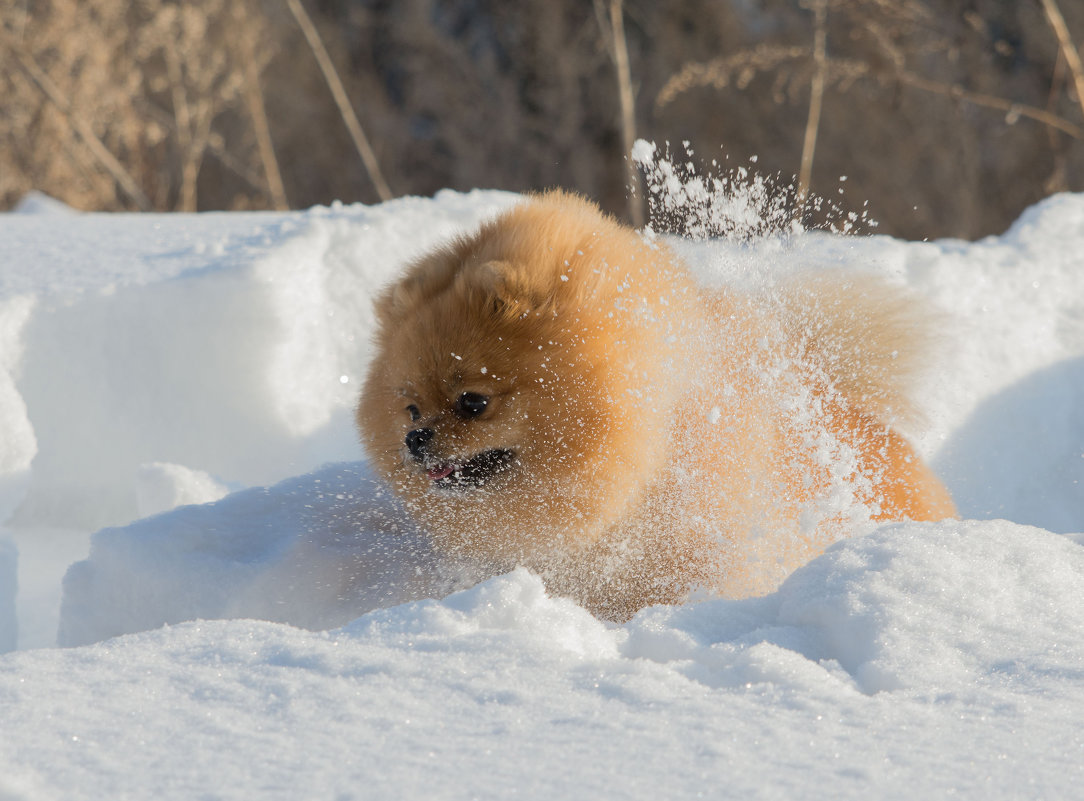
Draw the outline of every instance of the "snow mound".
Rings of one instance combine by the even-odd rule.
[[[488,578],[441,559],[361,463],[350,411],[367,361],[371,295],[420,249],[474,224],[515,198],[479,192],[290,214],[118,215],[33,213],[1,216],[0,289],[0,514],[13,513],[0,539],[0,650],[19,644],[53,645],[61,574],[67,569],[58,640],[78,648],[15,651],[0,656],[0,704],[8,737],[0,737],[0,798],[442,798],[687,797],[754,798],[1075,797],[1084,782],[1084,562],[1084,475],[1084,195],[1054,196],[1032,209],[1005,235],[976,242],[915,243],[820,234],[677,244],[703,280],[758,285],[799,266],[873,271],[925,298],[943,314],[945,348],[920,390],[932,424],[916,446],[944,474],[964,516],[1008,519],[891,525],[834,546],[766,597],[646,609],[624,626],[601,623],[523,570]]]
[[[77,214],[77,211],[63,202],[37,190],[32,190],[21,198],[12,211],[17,214],[42,215],[70,215]]]
[[[975,518],[1008,517],[1064,534],[1084,530],[1084,358],[1068,359],[1029,374],[1007,388],[983,401],[961,427],[950,436],[937,460],[945,471],[953,476],[953,489],[965,514]]]
[[[0,662],[0,695],[5,701],[5,723],[21,736],[0,739],[0,760],[13,797],[46,797],[72,787],[94,797],[122,784],[133,797],[186,798],[210,792],[223,799],[248,798],[256,786],[264,797],[423,798],[506,797],[511,786],[524,798],[588,797],[689,797],[708,788],[718,798],[798,797],[812,786],[830,788],[833,798],[1073,796],[1084,774],[1079,759],[1079,712],[1084,702],[1084,548],[1068,538],[1002,521],[893,525],[833,547],[766,598],[647,609],[623,627],[601,622],[568,600],[547,596],[539,578],[521,569],[438,600],[423,600],[372,612],[335,631],[310,632],[268,622],[234,620],[194,622],[114,639],[86,649],[17,652]]]
[[[628,624],[624,656],[683,663],[682,673],[715,688],[761,681],[846,683],[865,693],[921,687],[929,690],[965,686],[984,678],[1043,675],[1084,663],[1084,549],[1067,537],[1007,522],[952,521],[939,524],[895,524],[837,545],[789,578],[775,595],[744,601],[711,601],[684,607],[647,609]],[[238,492],[215,504],[187,508],[95,536],[90,559],[73,566],[66,578],[59,637],[61,645],[79,645],[186,620],[251,616],[316,629],[337,626],[375,609],[443,595],[480,578],[435,556],[392,498],[358,465],[339,465],[267,489]],[[352,634],[395,632],[415,642],[483,630],[531,628],[546,643],[580,643],[570,650],[598,653],[605,628],[568,600],[546,598],[539,579],[519,570],[480,589],[436,602],[365,615],[345,629]],[[1065,632],[1081,633],[1080,643],[1064,637]]]
[[[291,464],[354,457],[358,450],[350,414],[367,353],[371,293],[398,269],[398,255],[417,252],[413,228],[420,219],[440,221],[433,229],[456,229],[509,200],[505,195],[443,196],[433,201],[400,201],[375,208],[327,209],[261,220],[258,235],[225,234],[205,267],[141,278],[124,311],[115,305],[121,290],[84,299],[67,313],[121,321],[105,343],[101,325],[88,318],[70,329],[65,347],[46,347],[24,367],[19,389],[34,417],[68,429],[40,434],[31,492],[19,514],[49,520],[51,503],[72,513],[78,493],[91,493],[82,520],[106,513],[107,498],[129,497],[113,515],[120,518],[218,498],[225,489],[283,473]],[[964,517],[1001,517],[1063,533],[1084,530],[1084,371],[1084,247],[1084,195],[1051,198],[1023,217],[1006,235],[977,242],[904,243],[882,237],[796,236],[740,244],[724,241],[678,243],[683,255],[705,281],[770,282],[785,265],[877,270],[939,307],[946,321],[945,347],[921,390],[933,424],[918,448],[939,467]],[[288,480],[280,486],[230,495],[214,505],[151,518],[96,534],[88,561],[73,566],[65,585],[60,642],[78,644],[188,619],[251,616],[319,629],[374,609],[445,591],[462,579],[462,567],[443,565],[359,464]],[[34,390],[34,368],[75,346],[74,339],[89,342],[79,361],[121,350],[119,341],[158,342],[145,354],[100,363],[109,380],[92,382],[101,394],[78,416]],[[874,661],[860,683],[869,689],[907,678]],[[206,347],[196,347],[181,318],[200,307]],[[42,315],[27,306],[9,338],[29,347],[41,338],[17,333]],[[149,308],[153,292],[162,294],[160,307]],[[96,304],[112,304],[108,312],[87,310]],[[59,481],[70,470],[72,486]]]
[[[667,662],[683,660],[685,674],[716,687],[766,682],[802,689],[844,683],[864,693],[909,689],[932,693],[963,689],[985,682],[1029,684],[1042,676],[1084,676],[1084,548],[1066,537],[1002,521],[982,522],[947,522],[936,524],[898,523],[832,546],[825,554],[794,573],[775,594],[760,599],[645,611],[629,624],[630,639],[623,653]]]
[[[373,612],[342,629],[342,634],[362,641],[413,647],[428,651],[451,649],[457,651],[513,648],[521,653],[567,654],[569,659],[605,659],[619,656],[614,628],[598,620],[571,600],[547,595],[542,579],[520,567],[510,573],[453,594],[440,601],[431,600]]]
[[[137,472],[136,487],[138,513],[140,518],[146,518],[182,506],[210,503],[220,499],[230,492],[229,488],[204,471],[193,470],[184,466],[160,462],[154,462],[140,466]]]
[[[931,524],[896,524],[832,550],[791,577],[781,592],[780,622],[804,628],[799,638],[814,643],[802,651],[815,660],[834,659],[851,675],[864,693],[905,687],[944,692],[987,681],[1017,683],[1025,687],[1045,676],[1084,677],[1084,587],[1084,549],[1073,541],[1039,529],[999,521]]]
[[[378,485],[362,464],[338,465],[270,487],[238,491],[215,503],[184,507],[122,527],[103,529],[94,535],[89,558],[72,566],[65,577],[58,638],[59,645],[74,646],[187,620],[243,617],[285,622],[311,629],[334,627],[373,609],[425,597],[441,597],[470,580],[465,573],[433,556],[427,543],[385,488]]]

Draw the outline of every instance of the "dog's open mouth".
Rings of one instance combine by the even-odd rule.
[[[426,474],[436,487],[444,488],[459,487],[480,487],[493,477],[511,467],[516,457],[513,451],[502,449],[494,449],[483,452],[463,463],[449,462],[426,465]]]

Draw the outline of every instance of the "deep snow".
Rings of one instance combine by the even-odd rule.
[[[21,648],[0,658],[0,798],[6,798],[762,797],[1072,797],[1084,778],[1084,553],[1084,441],[1084,195],[1056,195],[1030,210],[1004,235],[977,242],[906,243],[886,238],[809,234],[745,243],[695,242],[678,245],[704,281],[764,282],[797,264],[875,270],[923,296],[943,314],[943,353],[921,388],[931,424],[916,442],[954,491],[964,522],[891,525],[838,544],[765,598],[646,610],[625,626],[602,624],[567,600],[546,597],[537,578],[523,571],[484,580],[438,558],[362,464],[350,413],[368,355],[371,295],[413,254],[516,199],[504,193],[476,192],[286,214],[75,215],[37,198],[0,220],[0,509],[0,649]]]

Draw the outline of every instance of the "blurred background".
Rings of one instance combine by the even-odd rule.
[[[913,239],[953,236],[971,239],[1004,230],[1026,206],[1058,190],[1084,191],[1084,81],[1077,49],[1084,46],[1084,2],[1077,0],[374,0],[0,0],[0,208],[12,208],[29,190],[39,190],[83,210],[199,210],[289,208],[476,188],[523,190],[560,186],[580,190],[626,220],[640,223],[645,208],[626,154],[637,137],[664,144],[699,170],[723,174],[744,168],[809,190],[847,209],[866,209],[882,233]]]

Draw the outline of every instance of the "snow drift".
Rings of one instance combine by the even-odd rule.
[[[1079,354],[1083,340],[1084,286],[1061,225],[1081,214],[1079,197],[1063,196],[1028,214],[1004,237],[977,243],[914,243],[817,235],[740,247],[719,242],[683,243],[682,249],[704,280],[765,281],[798,263],[877,270],[927,296],[946,316],[942,358],[923,390],[933,423],[920,444],[944,475],[965,517],[1002,517],[1063,532],[1084,529],[1084,410]],[[217,504],[100,532],[93,541],[90,559],[69,572],[60,627],[60,644],[76,645],[189,618],[254,617],[323,629],[378,607],[438,594],[435,588],[456,586],[455,571],[419,546],[419,535],[397,533],[410,526],[358,464],[292,480],[275,488],[232,495]],[[266,365],[257,380],[230,389],[249,406],[230,416],[228,403],[202,436],[185,435],[193,448],[210,447],[185,463],[245,484],[286,460],[281,454],[307,436],[326,443],[319,452],[333,458],[358,451],[349,415],[358,374],[364,364],[369,311],[358,298],[329,287],[368,286],[370,291],[395,274],[396,263],[389,257],[378,272],[350,231],[367,226],[340,211],[327,235],[328,219],[313,212],[308,230],[292,231],[278,252],[256,259],[261,268],[223,267],[217,280],[253,286],[230,301],[250,305],[270,266],[292,265],[287,295],[295,305],[278,319],[291,320],[293,335],[264,349],[242,337],[241,350],[253,365]],[[170,378],[177,407],[195,404],[207,379],[184,374]],[[257,446],[245,440],[253,419],[261,417],[278,436],[264,435]],[[159,446],[142,458],[185,458],[163,444],[141,438],[141,447]],[[235,452],[247,448],[260,457],[258,473]],[[235,341],[227,330],[205,335],[220,342]],[[155,364],[172,364],[177,357],[155,352]],[[191,305],[183,291],[173,300],[179,310]],[[118,470],[113,495],[130,478]],[[158,291],[166,295],[179,291],[167,280]],[[173,478],[176,486],[191,487],[191,476]],[[403,576],[415,570],[426,578],[408,582]],[[1031,301],[1010,305],[1004,293]],[[358,274],[359,262],[372,271]]]
[[[258,618],[321,630],[341,625],[372,609],[424,598],[441,597],[470,583],[470,576],[436,558],[425,539],[382,486],[369,476],[362,463],[332,466],[298,479],[289,479],[272,488],[241,490],[214,504],[187,506],[119,528],[105,529],[94,535],[89,559],[72,566],[65,579],[58,640],[60,645],[79,645],[186,620],[217,618]]]
[[[799,797],[822,791],[834,798],[1072,797],[1083,779],[1079,717],[1084,697],[1084,549],[1062,536],[1003,522],[898,525],[835,546],[765,598],[648,609],[623,627],[603,624],[566,599],[548,597],[539,579],[521,569],[448,597],[372,612],[335,631],[308,632],[279,624],[238,620],[189,623],[70,650],[19,652],[0,661],[0,690],[7,728],[20,736],[0,739],[1,786],[14,798],[70,797],[71,787],[86,797],[217,797],[452,798],[673,797]]]
[[[927,298],[944,317],[942,357],[921,389],[932,423],[917,447],[943,474],[966,520],[932,524],[895,524],[835,545],[766,597],[644,610],[625,626],[604,625],[524,571],[485,579],[439,557],[361,462],[350,413],[368,356],[369,298],[414,253],[515,201],[509,194],[476,192],[289,214],[71,215],[39,202],[0,221],[0,511],[8,521],[0,540],[0,650],[59,643],[84,647],[19,651],[0,657],[0,704],[9,736],[0,738],[0,797],[509,797],[783,797],[1070,796],[1084,779],[1084,549],[1084,342],[1084,195],[1057,195],[1029,211],[1005,235],[976,242],[905,243],[887,238],[806,234],[739,245],[708,241],[679,245],[704,281],[761,281],[798,264],[875,271]]]

